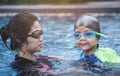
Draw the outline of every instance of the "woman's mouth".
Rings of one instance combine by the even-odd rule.
[[[39,44],[40,47],[42,47],[42,44]]]

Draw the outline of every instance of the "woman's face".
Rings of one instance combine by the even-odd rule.
[[[83,49],[83,52],[87,54],[91,54],[95,51],[97,47],[96,48],[97,42],[97,38],[94,36],[95,37],[85,38],[83,34],[85,34],[85,32],[91,30],[92,32],[92,30],[84,26],[77,26],[75,30],[75,33],[80,33],[81,34],[82,33],[81,37],[76,40],[76,44],[82,51]],[[88,36],[89,36],[89,35],[88,34]]]
[[[42,34],[42,30],[38,21],[35,21],[32,27],[31,28],[30,32],[28,33],[27,42],[28,43],[25,43],[24,47],[25,47],[24,51],[25,50],[29,52],[34,52],[32,53],[40,51],[42,47],[42,41],[43,39]],[[33,36],[32,37],[32,35],[33,35]]]

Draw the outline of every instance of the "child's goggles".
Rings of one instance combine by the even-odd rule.
[[[93,38],[94,37],[98,35],[100,36],[107,37],[106,35],[99,33],[95,31],[89,30],[86,31],[82,33],[75,32],[75,34],[74,34],[76,39],[78,40],[79,39],[83,36],[87,39]]]
[[[38,30],[36,31],[34,31],[31,35],[27,35],[29,38],[29,36],[35,38],[36,39],[40,38],[40,36],[44,33],[42,31]]]

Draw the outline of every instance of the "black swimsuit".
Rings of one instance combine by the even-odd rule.
[[[24,58],[23,57],[19,57],[17,54],[15,57],[15,59],[12,63],[12,67],[18,71],[18,75],[21,76],[47,76],[47,74],[43,75],[44,74],[36,69],[38,69],[42,68],[46,70],[50,70],[48,69],[52,68],[52,64],[50,60],[50,57],[45,56],[41,56],[40,54],[40,56],[36,56],[36,61],[32,61]]]

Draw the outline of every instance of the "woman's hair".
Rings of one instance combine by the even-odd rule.
[[[27,13],[22,13],[18,14],[12,17],[8,23],[8,24],[1,27],[0,32],[2,39],[2,40],[8,49],[6,41],[9,37],[10,39],[10,48],[11,50],[15,50],[19,48],[21,48],[22,43],[24,43],[26,41],[28,33],[29,33],[31,29],[31,25],[32,27],[34,23],[37,19],[38,21],[37,17],[31,14]]]
[[[77,26],[84,26],[91,29],[92,30],[100,33],[100,25],[97,19],[97,18],[94,17],[90,15],[84,15],[80,17],[77,21],[74,27],[74,31],[75,30]],[[100,37],[98,34],[97,36],[96,36],[98,40]]]

